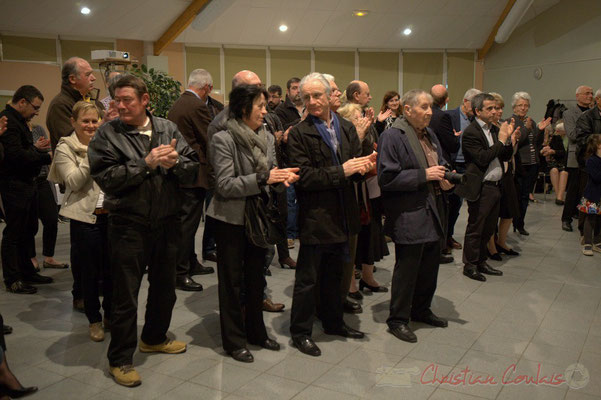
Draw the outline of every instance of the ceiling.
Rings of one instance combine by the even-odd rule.
[[[394,49],[478,49],[483,45],[507,3],[503,0],[212,0],[176,41],[191,44],[211,44],[324,48],[331,47]],[[0,32],[7,33],[60,35],[85,39],[100,38],[116,38],[156,41],[192,0],[0,0]],[[521,23],[536,16],[556,4],[560,0],[535,0]],[[352,11],[366,8],[370,13],[364,18],[352,17]],[[79,11],[82,6],[88,6],[93,11],[85,17]],[[414,31],[409,37],[401,33],[408,26]],[[277,28],[285,23],[289,30],[282,33]]]

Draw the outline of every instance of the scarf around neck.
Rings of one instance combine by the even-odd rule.
[[[242,121],[237,119],[231,118],[226,123],[227,129],[233,137],[234,141],[238,148],[252,155],[255,172],[268,172],[267,155],[267,149],[268,143],[265,129],[263,125],[255,132]]]

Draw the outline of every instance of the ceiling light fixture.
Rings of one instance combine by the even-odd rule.
[[[85,15],[86,15],[90,14],[91,10],[87,7],[82,7],[81,9],[81,13]]]
[[[353,13],[354,16],[359,17],[363,17],[368,15],[369,11],[367,10],[355,10]]]
[[[403,30],[403,34],[406,36],[410,35],[412,32],[413,31],[409,28],[407,28]]]
[[[288,30],[288,29],[287,25],[282,24],[282,25],[279,26],[279,30],[282,32],[284,32]]]

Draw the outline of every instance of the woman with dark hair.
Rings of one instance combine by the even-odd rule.
[[[90,168],[88,160],[88,145],[98,129],[100,118],[100,112],[94,103],[80,101],[75,104],[72,111],[71,121],[74,131],[70,136],[60,138],[56,148],[53,162],[50,169],[49,180],[64,185],[66,189],[60,214],[70,219],[71,262],[80,272],[81,285],[83,289],[84,310],[89,323],[89,336],[92,341],[99,342],[104,340],[104,329],[109,329],[112,297],[112,283],[110,270],[108,246],[108,211],[103,208],[104,193],[90,175]],[[102,281],[104,319],[100,312],[101,304],[99,300],[99,281]]]
[[[375,124],[376,130],[380,133],[387,129],[391,127],[394,121],[400,116],[402,111],[400,101],[400,95],[395,91],[387,91],[384,96],[382,105]]]
[[[279,350],[279,344],[268,337],[262,315],[263,289],[264,285],[263,270],[267,249],[254,245],[247,236],[245,229],[245,210],[247,197],[265,194],[273,189],[279,191],[298,180],[297,168],[277,169],[276,165],[274,137],[265,131],[263,120],[267,113],[266,106],[269,93],[255,85],[239,85],[231,91],[229,101],[229,118],[226,124],[227,129],[214,134],[211,139],[209,149],[209,161],[215,173],[215,191],[207,212],[215,221],[215,236],[217,247],[225,250],[217,252],[218,288],[222,343],[223,349],[237,361],[251,362],[255,359],[246,347],[248,343],[272,350]],[[243,288],[245,298],[243,307],[240,295]]]
[[[567,138],[563,120],[557,122],[553,132],[546,136],[544,145],[540,152],[542,156],[547,157],[547,164],[551,181],[556,197],[555,203],[561,206],[565,204],[564,200],[568,177],[568,173],[566,168],[568,136]],[[552,127],[550,125],[548,129]]]

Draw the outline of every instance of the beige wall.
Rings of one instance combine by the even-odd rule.
[[[576,86],[585,84],[597,89],[601,86],[601,1],[579,0],[561,0],[560,2],[526,24],[516,29],[506,44],[495,44],[485,59],[483,84],[484,90],[499,92],[505,99],[506,106],[504,115],[509,116],[511,97],[516,91],[527,91],[532,98],[530,115],[537,120],[543,117],[548,99],[574,99]],[[533,74],[536,67],[542,67],[543,74],[540,80],[535,79]]]

